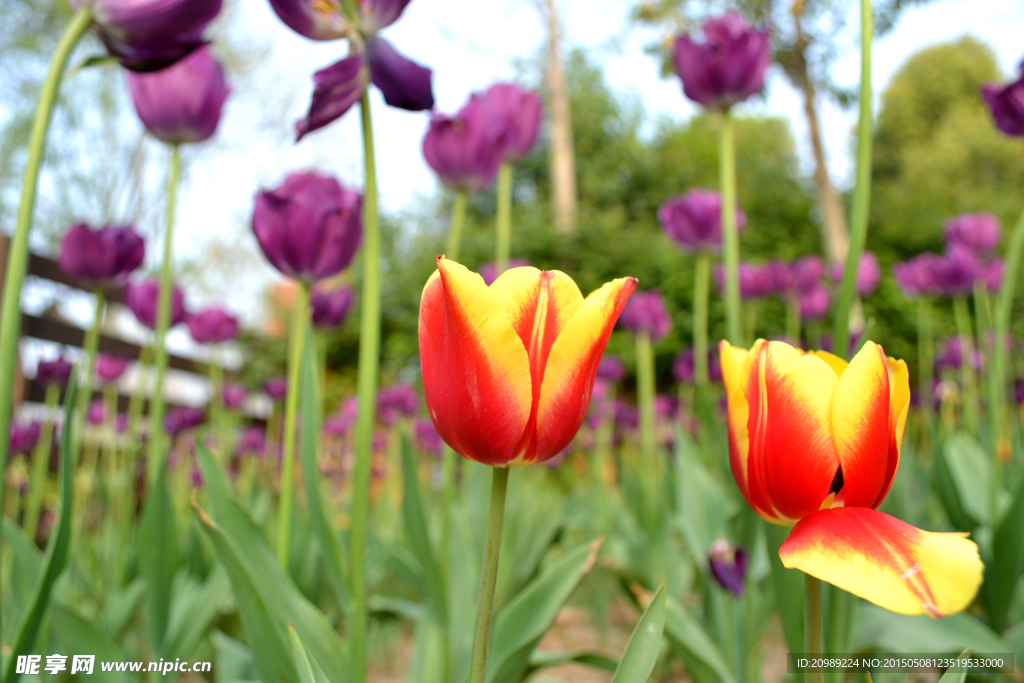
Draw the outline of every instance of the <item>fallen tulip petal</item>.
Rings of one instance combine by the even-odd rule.
[[[981,583],[983,567],[976,544],[961,533],[937,533],[924,531],[883,513],[863,507],[846,507],[816,512],[798,522],[780,548],[779,554],[784,566],[800,570],[894,612],[905,614],[927,614],[934,618],[959,612],[971,603]]]

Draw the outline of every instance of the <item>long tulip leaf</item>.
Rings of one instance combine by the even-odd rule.
[[[788,528],[762,521],[768,548],[768,552],[775,591],[775,600],[781,619],[786,642],[790,652],[801,652],[803,647],[804,609],[803,575],[799,570],[784,568],[779,555],[779,549],[789,532]]]
[[[989,519],[988,503],[990,492],[991,462],[984,449],[965,433],[957,432],[948,439],[942,449],[944,458],[964,512],[969,516],[975,525],[986,523]]]
[[[403,470],[403,486],[402,509],[405,527],[411,547],[421,567],[424,581],[425,595],[429,600],[436,618],[442,627],[447,626],[447,600],[439,567],[433,552],[425,515],[421,500],[417,463],[407,434],[401,433],[401,451]]]
[[[651,602],[638,621],[631,635],[619,664],[612,679],[612,683],[646,683],[657,661],[662,644],[666,615],[666,597],[664,584],[655,593]]]
[[[311,661],[301,640],[290,622],[287,626],[288,636],[292,654],[293,661],[299,676],[299,683],[330,683],[322,671],[315,663]]]
[[[668,604],[666,612],[665,633],[670,643],[683,660],[692,678],[698,683],[735,683],[735,679],[727,666],[719,648],[684,606],[674,601]]]
[[[859,606],[855,629],[850,648],[852,652],[882,651],[907,653],[930,652],[954,654],[968,647],[978,652],[998,653],[1013,651],[1009,644],[970,614],[963,612],[936,619],[923,615],[910,616],[893,613],[863,601]]]
[[[167,658],[177,657],[184,658],[192,653],[219,612],[224,597],[230,590],[230,580],[222,565],[218,563],[214,566],[204,583],[186,580],[182,583],[183,587],[172,602],[167,639]]]
[[[990,622],[996,632],[1002,632],[1006,626],[1009,610],[1014,598],[1014,593],[1024,568],[1024,477],[1022,477],[1014,494],[1011,504],[996,527],[992,545],[992,561],[985,566],[985,581],[983,585]]]
[[[99,683],[127,683],[136,679],[127,672],[105,671],[96,664],[101,661],[124,661],[125,657],[122,651],[106,633],[96,627],[94,623],[70,607],[55,601],[51,608],[51,622],[58,637],[63,643],[66,652],[95,655],[92,674],[87,674],[89,681],[99,681]],[[68,668],[70,671],[72,662],[68,661]]]
[[[54,584],[63,570],[67,560],[71,536],[73,455],[71,451],[73,429],[65,428],[61,439],[60,456],[59,488],[60,508],[57,521],[52,532],[30,602],[20,621],[11,651],[4,682],[13,683],[21,676],[16,671],[17,655],[28,654],[33,645],[50,601],[51,592]],[[73,425],[72,412],[76,399],[76,382],[72,379],[68,388],[64,412],[65,425]]]
[[[166,468],[158,468],[151,489],[147,493],[139,534],[139,559],[141,571],[147,582],[147,617],[151,646],[158,656],[166,656],[165,641],[171,606],[171,590],[173,579],[179,564],[180,553],[178,548],[175,515],[166,481]]]
[[[967,673],[966,667],[959,670],[948,669],[939,679],[939,683],[964,683]],[[960,652],[960,658],[966,657],[971,651],[970,647]]]
[[[543,668],[572,663],[584,665],[597,670],[614,673],[618,666],[619,662],[605,655],[596,652],[584,651],[549,651],[535,651],[530,658],[530,665],[527,672],[529,676]]]
[[[726,536],[730,510],[729,502],[721,486],[699,459],[696,445],[684,430],[676,428],[676,455],[678,466],[675,468],[679,515],[683,527],[688,548],[693,558],[705,558],[714,539]],[[697,566],[707,573],[707,563],[697,560]]]

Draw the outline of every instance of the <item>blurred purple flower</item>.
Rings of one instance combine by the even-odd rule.
[[[401,417],[412,417],[419,408],[419,396],[412,386],[404,383],[397,383],[388,387],[382,388],[378,393],[376,407],[377,417],[386,425],[392,425]]]
[[[903,262],[895,264],[893,268],[893,275],[905,296],[909,297],[924,296],[934,296],[941,293],[940,278],[942,259],[939,255],[929,252],[925,252]]]
[[[326,433],[333,436],[345,436],[354,424],[358,413],[358,400],[354,397],[348,399],[339,407],[338,411],[333,414],[326,419],[323,428]]]
[[[644,332],[648,334],[652,341],[657,341],[666,336],[672,327],[672,321],[665,307],[663,298],[659,292],[652,290],[650,291],[636,291],[632,296],[622,312],[618,321],[621,326],[634,334]]]
[[[626,403],[620,399],[616,399],[614,411],[614,416],[616,427],[621,428],[636,428],[639,423],[639,415],[636,408]]]
[[[190,478],[191,486],[195,488],[202,487],[203,485],[203,479],[201,471],[198,464],[193,464],[190,473]]]
[[[110,382],[118,380],[125,372],[129,363],[129,359],[123,356],[100,353],[98,356],[96,364],[96,374],[103,382]]]
[[[703,26],[704,42],[696,43],[687,35],[680,35],[675,42],[674,63],[675,71],[682,81],[684,93],[688,98],[709,109],[725,109],[748,98],[762,89],[766,70],[771,60],[771,51],[767,30],[753,28],[738,14],[728,12],[722,16],[706,21]]]
[[[621,382],[626,376],[626,368],[620,359],[612,355],[604,354],[599,363],[596,376],[608,382],[615,383]]]
[[[274,267],[287,276],[309,283],[332,277],[348,267],[362,239],[362,195],[355,191],[346,189],[333,178],[313,172],[301,172],[288,175],[281,186],[273,190],[260,192],[255,199],[252,227],[263,253]]]
[[[115,422],[115,428],[117,433],[121,434],[126,433],[129,422],[127,414],[123,413],[119,413],[116,417]]]
[[[44,361],[40,360],[37,365],[37,369],[35,378],[36,382],[45,386],[52,384],[56,384],[62,387],[66,386],[72,370],[73,365],[62,357],[58,357],[55,361]]]
[[[719,539],[711,544],[708,552],[709,558],[709,568],[712,575],[721,587],[737,597],[743,596],[747,565],[747,554],[743,547],[723,539]]]
[[[721,198],[718,192],[700,189],[694,189],[683,195],[673,197],[664,202],[658,210],[658,219],[665,233],[682,249],[689,252],[720,252],[722,243],[721,222]],[[737,230],[742,230],[746,222],[745,214],[737,208],[735,217]]]
[[[960,215],[947,220],[944,224],[943,239],[947,245],[958,244],[971,249],[980,254],[984,254],[990,252],[998,246],[1002,232],[1001,224],[995,215],[985,212],[980,212]]]
[[[106,412],[104,402],[101,400],[94,400],[89,405],[86,412],[86,420],[89,424],[96,425],[101,425],[104,421]]]
[[[277,401],[283,400],[287,393],[288,383],[287,377],[277,377],[269,380],[263,385],[264,391],[270,396],[272,400]]]
[[[831,303],[831,296],[826,288],[819,284],[801,293],[799,297],[799,301],[800,317],[802,321],[809,321],[818,320],[824,317],[828,313]]]
[[[247,455],[252,455],[258,457],[263,457],[266,448],[265,433],[263,429],[256,427],[247,427],[243,429],[235,449],[235,455],[239,457]]]
[[[125,298],[126,304],[141,324],[152,329],[156,329],[156,322],[160,284],[158,280],[143,280],[130,283],[126,287]],[[171,307],[171,313],[169,327],[173,327],[185,321],[187,313],[183,293],[176,285],[172,288]]]
[[[205,420],[205,414],[203,410],[199,408],[189,407],[180,407],[168,411],[164,421],[164,429],[172,438],[184,431],[200,426]]]
[[[471,102],[476,102],[480,105],[487,120],[487,124],[503,149],[504,158],[512,163],[519,163],[528,153],[536,141],[542,117],[542,106],[539,96],[535,92],[510,83],[498,83],[491,86],[483,93],[477,93],[472,96]]]
[[[35,421],[28,424],[13,423],[10,428],[9,439],[9,451],[11,455],[29,455],[38,442],[40,436],[41,426],[39,422]]]
[[[774,274],[769,266],[763,266],[747,263],[739,263],[738,271],[741,299],[745,300],[760,299],[775,291]],[[724,293],[725,285],[724,281],[725,275],[724,266],[716,265],[714,272],[714,276],[719,292]]]
[[[414,426],[417,449],[422,453],[432,454],[439,457],[442,453],[443,449],[443,442],[432,421],[428,419],[417,420]]]
[[[858,267],[856,279],[856,291],[859,296],[866,297],[873,293],[878,286],[881,276],[880,266],[876,256],[871,251],[864,251],[861,256]],[[838,285],[842,280],[845,267],[844,262],[833,265],[832,272],[833,281]]]
[[[240,407],[244,401],[247,395],[246,387],[240,384],[225,382],[222,389],[222,396],[225,407],[233,409]]]
[[[973,250],[960,244],[950,244],[937,266],[937,281],[940,290],[944,296],[950,297],[962,295],[969,295],[973,290],[974,283],[983,277],[985,273],[985,267]]]
[[[72,226],[63,237],[57,261],[63,271],[87,288],[109,288],[121,286],[129,274],[141,265],[145,256],[145,243],[131,226],[107,226],[94,230],[84,223]]]
[[[944,340],[940,348],[940,352],[935,359],[935,364],[937,369],[957,370],[961,367],[963,355],[961,342],[959,337],[955,336]],[[980,370],[984,364],[984,357],[976,348],[973,353],[972,366],[975,370]]]
[[[1020,404],[1024,403],[1024,379],[1017,379],[1014,386],[1014,391],[1016,402]]]
[[[796,291],[796,278],[792,265],[786,262],[778,259],[773,259],[764,266],[765,277],[769,285],[769,291],[774,294],[784,298],[789,296]]]
[[[678,397],[664,394],[657,394],[655,397],[655,414],[658,419],[674,419],[678,411],[679,405]]]
[[[1006,85],[986,84],[982,89],[982,96],[991,113],[997,128],[1007,135],[1017,137],[1024,137],[1024,76]],[[1024,71],[1024,61],[1018,68]]]
[[[311,289],[310,296],[311,317],[314,326],[323,330],[328,330],[336,328],[342,324],[354,301],[354,293],[349,287],[340,287],[326,292],[318,288]]]
[[[796,289],[801,293],[807,293],[821,286],[821,281],[824,276],[825,270],[825,263],[820,257],[813,255],[809,255],[796,260],[791,266]]]
[[[498,275],[495,263],[491,262],[483,263],[477,270],[483,279],[486,285],[490,286],[497,279]],[[510,259],[507,269],[531,266],[530,262],[524,259]]]
[[[677,382],[687,384],[695,381],[694,352],[692,347],[688,347],[677,355],[673,363],[673,375]],[[718,351],[713,348],[708,350],[708,376],[710,381],[715,382],[721,380],[721,369]]]
[[[225,309],[218,307],[212,307],[195,314],[187,315],[187,323],[193,340],[199,343],[221,343],[234,339],[238,333],[238,322],[237,317]]]
[[[1004,264],[1003,259],[999,258],[993,260],[984,266],[982,278],[988,291],[994,294],[998,293],[1002,283],[1004,268]]]
[[[472,99],[453,117],[434,113],[422,143],[422,150],[424,158],[448,190],[474,193],[482,191],[493,183],[503,158],[504,142],[499,130],[491,124],[483,107],[477,100]]]
[[[137,114],[149,132],[158,139],[168,144],[195,143],[207,140],[215,133],[220,121],[223,106],[229,93],[223,70],[208,48],[204,45],[168,68],[150,73],[129,73],[128,85]]]

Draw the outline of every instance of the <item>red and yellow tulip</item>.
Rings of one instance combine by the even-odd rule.
[[[758,340],[749,351],[721,342],[720,357],[728,405],[730,465],[741,494],[758,514],[772,523],[795,526],[779,550],[784,566],[801,570],[897,613],[939,616],[963,610],[974,598],[982,579],[983,568],[976,545],[963,534],[925,532],[876,510],[888,493],[897,469],[910,396],[906,362],[886,357],[881,347],[869,341],[849,363],[825,351],[806,353],[784,343]]]
[[[419,344],[425,399],[433,422],[442,438],[460,455],[493,467],[511,467],[549,460],[569,445],[586,415],[599,362],[616,321],[638,281],[634,278],[621,278],[608,283],[584,298],[573,280],[563,272],[524,267],[507,270],[488,287],[477,273],[441,256],[423,291],[419,319]]]

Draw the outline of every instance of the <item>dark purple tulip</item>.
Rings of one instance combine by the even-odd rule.
[[[191,407],[183,407],[170,410],[164,420],[164,429],[173,438],[182,432],[200,426],[205,420],[205,414],[202,409]]]
[[[723,538],[712,543],[709,549],[709,567],[712,575],[722,588],[739,597],[743,596],[747,564],[747,554],[743,547],[732,543]]]
[[[39,422],[33,422],[29,424],[21,424],[15,423],[11,425],[9,436],[9,451],[11,455],[29,455],[38,442],[41,430],[41,426]]]
[[[346,287],[341,287],[330,291],[324,291],[320,289],[313,289],[310,295],[311,317],[315,327],[325,330],[333,329],[341,325],[344,320],[354,301],[354,294],[352,290]]]
[[[985,271],[985,267],[973,250],[958,244],[952,244],[947,249],[938,265],[937,276],[937,281],[943,294],[948,297],[971,294],[975,281],[983,278]]]
[[[536,93],[514,84],[499,83],[493,85],[481,94],[474,94],[472,100],[481,105],[494,132],[503,143],[505,159],[513,163],[519,163],[529,152],[536,140],[542,117],[542,107],[540,99]]]
[[[819,256],[810,255],[801,258],[792,264],[792,270],[796,288],[799,292],[804,293],[808,292],[813,289],[820,287],[825,270],[825,265],[823,260]]]
[[[127,284],[125,300],[127,305],[141,324],[152,329],[156,329],[156,322],[160,285],[158,280],[144,280]],[[169,327],[173,327],[185,321],[187,313],[185,307],[183,292],[177,287],[172,287],[171,312]]]
[[[221,307],[211,307],[197,314],[191,314],[187,316],[187,323],[193,340],[199,343],[221,343],[234,339],[238,333],[238,324],[237,317]]]
[[[769,291],[781,297],[786,297],[794,293],[797,288],[796,276],[793,268],[789,263],[774,258],[765,265],[765,276],[770,285]]]
[[[95,400],[89,404],[86,413],[86,421],[93,425],[101,425],[104,421],[106,412],[104,402],[101,400]]]
[[[746,263],[739,263],[738,273],[741,298],[745,300],[760,299],[775,291],[774,274],[769,267]],[[714,276],[719,292],[724,293],[725,287],[725,271],[721,265],[716,265],[714,272]]]
[[[959,337],[954,336],[947,339],[942,343],[940,352],[934,361],[937,369],[957,370],[961,367],[963,356],[962,346]],[[972,367],[976,370],[980,370],[984,365],[984,356],[975,348],[972,355]]]
[[[722,243],[721,224],[721,198],[719,193],[711,190],[696,189],[679,196],[672,197],[662,204],[658,211],[658,219],[665,233],[686,252],[720,252]],[[744,213],[737,208],[735,217],[737,230],[742,230],[746,220]]]
[[[379,37],[371,37],[366,40],[366,53],[369,64],[372,83],[381,91],[386,103],[390,106],[408,111],[425,111],[434,108],[434,99],[432,89],[432,72],[430,68],[423,66],[399,53],[387,40]]]
[[[409,384],[398,383],[382,389],[378,392],[376,407],[377,417],[386,425],[392,425],[401,417],[409,417],[415,414],[419,407],[419,397],[417,393]]]
[[[428,419],[416,420],[415,427],[415,436],[418,450],[423,453],[431,454],[438,457],[442,454],[443,448],[443,442],[432,421]]]
[[[103,382],[110,382],[118,380],[125,372],[130,361],[126,357],[100,353],[97,359],[96,366],[96,374]]]
[[[354,28],[364,35],[374,35],[396,21],[411,0],[362,0],[356,3],[358,11],[354,26],[339,2],[323,2],[316,0],[270,0],[271,7],[281,20],[294,31],[310,39],[323,41],[349,38]]]
[[[93,11],[94,26],[111,55],[117,58],[124,67],[137,72],[157,71],[169,67],[204,44],[202,34],[206,27],[221,12],[222,0],[93,0],[89,3]],[[71,0],[74,6],[86,5],[86,0]]]
[[[495,126],[490,126],[482,105],[476,100],[472,99],[453,118],[438,113],[433,116],[422,144],[423,156],[445,187],[451,190],[475,193],[483,190],[493,183],[503,158],[503,139]]]
[[[865,297],[873,293],[879,284],[881,272],[877,257],[869,250],[862,253],[857,272],[856,283],[856,290],[859,296]],[[833,280],[837,285],[841,282],[844,271],[844,264],[840,263],[833,266],[832,273]]]
[[[270,396],[272,400],[277,401],[284,399],[287,393],[288,383],[287,377],[277,377],[269,380],[263,385],[264,391]]]
[[[597,377],[607,382],[616,383],[621,382],[626,376],[626,369],[621,360],[614,356],[606,354],[600,360],[597,371]]]
[[[695,43],[687,34],[676,38],[674,58],[675,71],[682,81],[685,96],[709,109],[724,109],[744,100],[762,89],[766,69],[772,59],[767,30],[753,29],[740,15],[729,12],[722,16],[708,21],[703,25],[704,43]]]
[[[84,224],[77,224],[69,229],[63,238],[57,261],[62,270],[85,286],[91,288],[99,287],[106,288],[120,286],[131,272],[141,265],[145,256],[145,243],[131,226],[108,226],[95,230]]]
[[[148,131],[158,139],[169,144],[204,142],[214,134],[220,121],[223,105],[229,93],[222,68],[206,46],[202,46],[172,66],[154,73],[129,73],[128,85],[138,115]]]
[[[685,384],[690,384],[694,382],[695,376],[694,352],[692,347],[688,347],[679,353],[676,357],[673,363],[673,375],[677,382]]]
[[[361,53],[356,53],[313,73],[314,90],[307,116],[295,123],[296,141],[300,140],[307,134],[326,126],[346,113],[361,97],[366,85],[365,60]]]
[[[672,327],[672,320],[665,308],[664,301],[660,293],[656,291],[636,291],[623,310],[618,321],[624,328],[635,334],[646,332],[653,342],[659,340],[668,334]]]
[[[969,248],[981,254],[988,253],[998,246],[1002,231],[1001,225],[997,217],[990,213],[984,212],[965,214],[947,220],[944,225],[943,238],[947,245],[958,244]]]
[[[37,370],[35,380],[44,386],[52,384],[56,384],[62,387],[66,386],[72,370],[73,365],[62,357],[52,361],[39,361],[37,365]]]
[[[1024,137],[1024,75],[1015,81],[1004,86],[999,86],[995,84],[987,84],[982,89],[982,96],[991,113],[997,128],[1007,135],[1017,137]],[[1024,61],[1019,68],[1024,69]]]
[[[291,173],[278,189],[260,192],[256,197],[252,223],[254,232],[264,254],[273,266],[286,275],[310,283],[336,275],[349,265],[362,239],[361,209],[363,196],[355,191],[346,189],[335,179],[312,172]]]
[[[483,263],[477,270],[483,279],[486,285],[490,286],[497,279],[498,275],[495,263],[491,262]],[[510,259],[508,265],[507,270],[520,267],[526,267],[532,265],[528,260],[515,258],[517,259]]]
[[[831,297],[828,290],[823,286],[818,284],[801,293],[799,297],[799,301],[800,317],[802,321],[809,321],[818,320],[824,317],[828,313],[831,303]]]
[[[235,449],[236,456],[254,455],[258,457],[263,457],[265,450],[265,430],[255,427],[246,427],[242,432]]]
[[[222,391],[222,396],[225,407],[233,409],[241,406],[247,395],[247,389],[242,385],[229,382],[225,382]]]
[[[934,296],[941,293],[940,276],[942,258],[936,254],[929,252],[925,252],[905,261],[895,264],[893,268],[893,275],[905,296],[909,297],[924,296]]]

